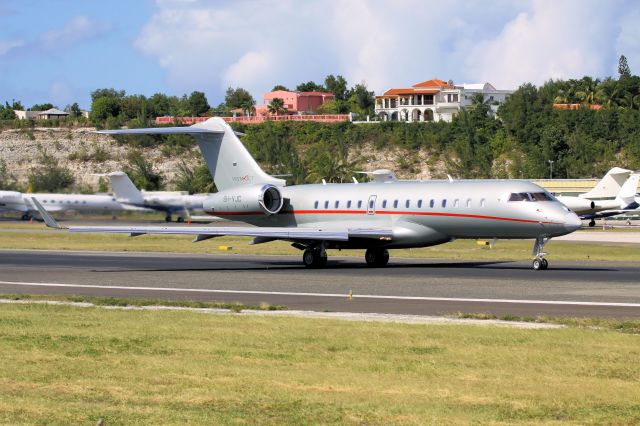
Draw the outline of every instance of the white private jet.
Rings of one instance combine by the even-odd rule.
[[[46,206],[47,211],[54,212],[64,212],[68,211],[87,212],[109,212],[109,213],[132,210],[139,210],[148,211],[148,210],[124,205],[120,203],[112,195],[70,194],[48,193],[24,193],[13,191],[0,191],[0,212],[8,211],[22,213],[21,220],[29,220],[37,209],[33,201],[34,199],[44,206]]]
[[[596,185],[591,191],[577,196],[557,196],[556,198],[583,219],[590,219],[589,226],[595,226],[595,219],[614,216],[634,211],[640,206],[636,197],[638,185],[639,175],[628,170],[615,167],[608,172]]]
[[[173,192],[145,191],[141,191],[135,186],[126,173],[119,171],[101,175],[106,176],[110,179],[113,192],[118,202],[128,206],[139,207],[152,210],[161,211],[166,214],[165,221],[170,223],[172,219],[172,214],[178,214],[176,221],[181,222],[185,221],[185,216],[190,217],[191,213],[195,211],[203,212],[203,202],[208,196],[208,194],[201,194],[189,195],[185,193]]]
[[[67,229],[72,232],[124,233],[134,236],[146,234],[195,234],[194,242],[224,235],[251,236],[254,244],[284,239],[303,252],[302,261],[306,267],[321,267],[327,264],[327,249],[366,249],[365,260],[369,266],[385,266],[389,259],[388,249],[432,246],[460,239],[494,238],[499,239],[535,239],[533,254],[533,269],[546,269],[548,265],[543,248],[550,238],[570,233],[582,226],[579,217],[542,188],[529,182],[518,180],[461,180],[414,182],[393,181],[362,183],[322,184],[286,186],[285,181],[266,174],[251,156],[229,125],[220,118],[211,118],[205,122],[185,127],[117,130],[100,132],[106,134],[191,134],[199,145],[219,192],[211,195],[204,201],[205,213],[241,221],[254,226],[234,227],[200,226],[72,226]],[[48,226],[61,228],[47,213],[44,207],[34,200]]]

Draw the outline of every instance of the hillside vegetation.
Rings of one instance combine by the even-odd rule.
[[[489,102],[479,97],[474,98],[474,104],[461,112],[452,123],[405,123],[393,122],[358,124],[349,123],[327,124],[312,122],[268,122],[257,125],[233,125],[244,134],[243,142],[268,172],[275,174],[289,174],[288,183],[335,182],[350,181],[356,171],[386,167],[394,170],[400,177],[425,179],[445,177],[447,173],[459,178],[543,178],[548,176],[553,161],[553,178],[575,178],[598,177],[615,165],[640,170],[640,77],[622,74],[619,79],[595,80],[587,76],[580,80],[550,81],[538,88],[530,84],[523,85],[499,108],[497,119],[491,115]],[[117,166],[130,170],[139,186],[149,189],[178,189],[193,192],[210,191],[213,186],[200,156],[188,137],[141,137],[119,137],[110,147],[119,151]],[[0,157],[0,185],[16,188],[25,187],[28,182],[47,181],[47,162],[32,153],[16,160],[14,151],[11,162]],[[74,172],[83,168],[73,167],[74,162],[97,162],[109,157],[110,153],[92,145],[99,139],[94,138],[66,158]],[[14,124],[47,153],[55,154],[57,146],[48,146],[37,140],[37,134],[25,122]],[[145,100],[137,96],[140,117],[127,122],[130,127],[149,125]],[[556,110],[553,103],[571,103],[581,105],[577,110]],[[87,124],[76,119],[56,124],[62,128]],[[64,175],[64,162],[50,163],[58,176]],[[58,189],[73,190],[72,179],[59,179],[67,185]],[[16,130],[5,130],[0,135],[0,153],[6,135]],[[102,128],[105,122],[93,123]],[[25,163],[32,166],[25,172]]]

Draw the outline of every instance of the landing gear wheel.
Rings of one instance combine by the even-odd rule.
[[[365,259],[367,266],[374,267],[379,267],[386,266],[389,260],[389,255],[388,250],[384,249],[367,249],[365,255]]]
[[[532,265],[534,270],[544,270],[548,269],[548,262],[546,259],[542,258],[537,258],[539,259],[534,259]]]
[[[588,227],[594,227],[595,225],[595,220],[591,220],[588,225],[590,226]]]
[[[180,216],[176,219],[176,222],[180,223],[184,222],[184,218]]]
[[[326,266],[328,260],[326,255],[323,256],[321,250],[317,249],[306,249],[303,254],[303,264],[308,268],[317,268]]]
[[[167,215],[165,218],[165,222],[171,222],[172,220],[172,219],[171,215]]]
[[[26,213],[21,216],[21,220],[26,221],[31,219],[31,216],[27,213]]]

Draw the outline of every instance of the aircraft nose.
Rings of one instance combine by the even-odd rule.
[[[578,229],[582,226],[582,223],[580,219],[575,213],[571,212],[565,215],[564,228],[570,232],[572,232]]]

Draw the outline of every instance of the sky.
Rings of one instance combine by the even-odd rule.
[[[197,90],[205,92],[211,105],[222,103],[227,87],[242,87],[250,91],[258,103],[273,86],[280,83],[292,89],[306,80],[321,83],[328,74],[343,75],[350,85],[363,82],[378,95],[390,87],[404,87],[433,78],[462,83],[490,82],[499,89],[515,89],[526,81],[539,85],[550,79],[617,76],[618,58],[624,53],[633,74],[640,74],[640,1],[629,0],[273,0],[0,0],[0,102],[19,100],[27,107],[48,101],[61,108],[76,101],[87,110],[90,106],[90,92],[98,88],[111,88],[148,96],[158,92],[180,96]]]

